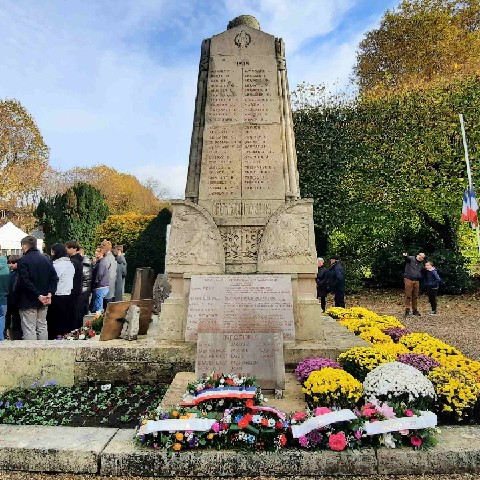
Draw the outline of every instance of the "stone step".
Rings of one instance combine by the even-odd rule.
[[[253,453],[238,451],[220,451],[202,450],[177,452],[143,449],[133,444],[134,429],[122,430],[104,428],[76,427],[16,426],[0,425],[0,470],[88,473],[128,477],[132,476],[185,477],[251,476],[286,477],[333,475],[406,475],[480,473],[480,426],[462,426],[444,427],[438,436],[439,444],[428,451],[415,451],[409,448],[395,449],[364,449],[339,452],[326,451],[314,452],[290,449],[272,453],[267,452]]]

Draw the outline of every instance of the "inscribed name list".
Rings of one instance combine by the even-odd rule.
[[[196,378],[215,372],[232,373],[242,376],[254,376],[263,389],[284,389],[285,379],[285,369],[283,353],[283,338],[282,333],[207,333],[198,332],[197,353],[195,371]]]
[[[191,280],[185,339],[189,341],[196,341],[198,332],[283,332],[283,339],[290,341],[295,341],[295,334],[291,280],[290,275],[198,275],[192,276]]]

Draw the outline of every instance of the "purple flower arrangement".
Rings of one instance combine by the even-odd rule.
[[[392,327],[384,330],[383,331],[386,335],[390,336],[395,343],[398,343],[401,337],[403,336],[411,333],[408,329],[396,327]]]
[[[315,358],[308,358],[300,362],[297,366],[295,370],[295,375],[298,380],[303,383],[308,377],[312,371],[320,370],[326,367],[329,367],[339,369],[343,369],[336,361],[326,358],[317,357]]]
[[[411,366],[421,371],[424,375],[428,374],[431,369],[441,366],[439,362],[432,358],[426,355],[422,354],[408,353],[398,356],[397,361]]]

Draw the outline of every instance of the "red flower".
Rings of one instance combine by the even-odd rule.
[[[286,438],[285,434],[281,434],[279,437],[280,446],[284,447],[285,446],[287,442],[287,438]]]
[[[283,427],[283,426],[282,422],[278,421],[277,421],[275,425],[275,428],[278,429],[282,429]]]
[[[405,416],[410,417],[412,417],[414,414],[412,410],[408,409],[406,409],[405,412]]]
[[[243,418],[239,420],[238,425],[242,429],[247,427],[249,424],[249,422],[245,415]]]
[[[252,408],[254,407],[254,404],[252,399],[248,399],[246,402],[246,407],[251,409]]]
[[[89,335],[90,337],[94,337],[95,335],[95,331],[90,331]]]
[[[344,432],[340,432],[336,434],[331,434],[329,438],[329,446],[331,450],[337,451],[341,451],[345,449],[347,444]]]
[[[412,446],[417,447],[421,446],[423,442],[421,438],[417,435],[412,435],[412,437],[410,439]]]
[[[228,378],[225,381],[225,383],[231,386],[234,386],[235,384],[235,383],[232,379]]]
[[[261,423],[262,426],[267,427],[268,427],[268,419],[264,418],[262,418],[260,423]]]

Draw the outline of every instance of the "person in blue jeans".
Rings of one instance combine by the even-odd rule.
[[[7,296],[9,291],[10,279],[10,270],[8,266],[7,257],[5,256],[0,256],[0,341],[4,339],[5,325],[7,306]]]
[[[109,291],[109,274],[107,265],[104,258],[104,250],[100,247],[96,249],[95,254],[96,262],[93,268],[92,277],[92,297],[90,310],[93,314],[98,311],[103,311],[103,300]]]

